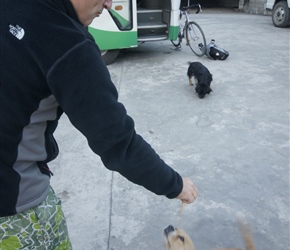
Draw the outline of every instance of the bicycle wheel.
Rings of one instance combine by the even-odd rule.
[[[186,35],[187,43],[193,52],[195,54],[200,57],[201,57],[205,54],[206,50],[206,40],[203,32],[201,28],[196,22],[192,21],[188,23],[186,30]]]

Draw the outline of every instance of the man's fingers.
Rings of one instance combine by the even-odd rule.
[[[183,189],[182,191],[177,198],[181,200],[183,202],[187,204],[194,202],[198,195],[198,190],[194,184],[191,180],[191,179],[187,177],[183,177]]]

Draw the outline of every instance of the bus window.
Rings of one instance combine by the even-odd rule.
[[[129,0],[115,0],[113,2],[111,10],[109,12],[112,18],[119,29],[120,30],[131,30],[133,26],[132,23],[132,10],[131,1]]]

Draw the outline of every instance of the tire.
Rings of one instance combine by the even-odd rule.
[[[272,19],[274,26],[278,27],[283,28],[288,26],[290,21],[290,11],[289,9],[286,1],[279,1],[274,7],[273,11],[272,12]]]
[[[187,43],[195,55],[201,57],[205,54],[206,50],[206,40],[203,32],[201,28],[198,24],[193,21],[192,21],[190,22],[189,22],[187,27],[186,30],[186,35]]]
[[[119,54],[120,50],[118,49],[114,50],[103,50],[101,51],[102,57],[106,65],[108,65],[114,62],[117,57]]]

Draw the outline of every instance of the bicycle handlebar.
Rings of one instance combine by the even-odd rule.
[[[186,6],[185,6],[180,9],[181,11],[185,11],[191,8],[198,8],[196,12],[197,15],[199,12],[202,12],[201,5],[199,4],[192,4],[194,5]]]

